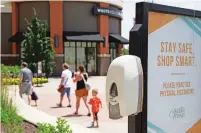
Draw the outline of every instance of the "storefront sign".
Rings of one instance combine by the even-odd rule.
[[[201,121],[201,79],[201,37],[201,19],[197,18],[181,16],[180,15],[166,14],[154,12],[149,12],[148,27],[148,96],[148,132],[153,133],[197,133],[201,131]],[[160,22],[157,20],[167,20],[164,22]]]
[[[108,8],[96,7],[97,6],[93,7],[92,11],[94,13],[92,14],[99,15],[106,15],[115,17],[123,19],[122,18],[122,11],[120,10]]]

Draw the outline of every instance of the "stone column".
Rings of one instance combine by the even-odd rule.
[[[12,44],[12,53],[13,54],[9,55],[6,56],[0,58],[2,58],[2,62],[4,62],[4,64],[11,65],[15,65],[19,64],[19,53],[17,53],[17,45],[21,45],[20,44],[16,44],[14,41]],[[11,2],[12,10],[12,24],[11,22],[12,26],[12,36],[14,36],[18,31],[18,9],[17,2]]]
[[[109,65],[110,61],[110,56],[108,55],[109,51],[108,39],[109,29],[109,17],[105,15],[99,15],[98,18],[98,29],[100,33],[100,35],[106,39],[105,44],[106,42],[105,47],[103,43],[99,43],[98,46],[98,54],[97,59],[98,75],[106,75]],[[99,6],[102,7],[109,8],[109,4],[105,3],[100,3]]]
[[[98,74],[102,76],[105,76],[107,73],[108,67],[109,69],[110,61],[110,55],[98,55],[98,60],[97,58],[98,64]]]
[[[54,41],[54,37],[57,36],[59,37],[59,43],[58,47],[55,47],[53,41],[52,46],[53,47],[56,54],[55,57],[55,65],[53,73],[53,75],[58,76],[61,74],[62,68],[63,67],[61,67],[64,61],[63,39],[63,2],[61,1],[50,1],[50,34],[51,37]]]

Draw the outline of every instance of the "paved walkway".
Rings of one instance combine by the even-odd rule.
[[[86,127],[90,125],[92,118],[86,116],[87,112],[87,110],[85,107],[83,102],[81,102],[80,110],[79,112],[80,116],[76,116],[72,115],[75,110],[75,98],[74,93],[75,87],[74,83],[71,93],[72,93],[72,103],[73,107],[71,108],[67,108],[67,99],[64,99],[63,104],[64,108],[58,108],[56,107],[56,103],[58,103],[59,99],[59,94],[57,91],[57,87],[60,81],[60,79],[55,79],[51,78],[50,80],[49,78],[49,83],[44,84],[43,87],[35,87],[35,90],[39,97],[38,106],[37,108],[51,115],[57,116],[58,117],[62,117],[71,122],[78,124],[83,127]],[[111,132],[118,133],[127,133],[127,125],[128,127],[127,121],[127,117],[123,118],[119,120],[113,120],[109,119],[108,114],[108,110],[106,106],[105,95],[105,77],[91,77],[90,79],[89,77],[89,82],[92,86],[94,89],[94,87],[99,89],[99,96],[102,100],[103,104],[103,108],[100,110],[99,117],[100,128],[98,129],[91,129],[93,130],[97,130],[104,133],[113,133]],[[24,96],[23,100],[27,101],[27,100],[26,96]]]
[[[31,123],[36,125],[38,123],[47,123],[51,124],[55,126],[57,125],[57,117],[55,116],[50,115],[40,110],[30,106],[26,103],[24,101],[19,95],[20,94],[15,92],[18,92],[14,90],[17,90],[16,87],[9,86],[11,87],[8,88],[12,88],[14,89],[9,89],[9,97],[13,99],[13,104],[15,104],[16,105],[18,110],[18,114],[23,117],[25,121],[31,122]],[[69,125],[73,132],[74,133],[101,133],[101,132],[84,127],[82,127],[78,124],[74,123],[70,121],[68,121],[68,125]]]

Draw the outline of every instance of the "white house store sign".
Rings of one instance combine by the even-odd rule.
[[[105,8],[94,6],[92,9],[92,13],[96,15],[106,15],[115,17],[120,18],[122,19],[123,13],[122,15],[122,11],[117,9]]]

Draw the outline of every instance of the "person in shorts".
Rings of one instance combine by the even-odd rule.
[[[60,86],[63,86],[64,87],[64,91],[62,92],[60,96],[60,100],[59,104],[57,104],[58,107],[62,107],[62,103],[64,95],[67,94],[67,98],[69,103],[67,107],[72,107],[71,104],[70,92],[71,88],[70,85],[72,78],[72,73],[69,69],[69,67],[67,63],[64,63],[62,66],[63,71],[62,72]]]
[[[88,90],[86,88],[84,80],[87,81],[88,77],[88,75],[85,71],[84,67],[83,66],[79,66],[78,69],[79,70],[75,73],[74,78],[74,80],[73,80],[76,84],[76,88],[75,92],[76,98],[76,112],[75,110],[74,115],[77,115],[79,110],[80,104],[81,99],[83,99],[85,105],[88,111],[87,117],[88,116],[90,117],[91,115],[89,107],[87,102],[88,94]]]
[[[28,64],[25,62],[24,61],[21,65],[21,68],[19,76],[19,92],[21,99],[22,97],[22,95],[25,94],[28,96],[28,103],[30,106],[31,101],[32,89],[32,82],[33,74],[31,70],[27,68]]]
[[[98,118],[98,114],[100,106],[99,106],[100,104],[102,109],[102,103],[100,99],[100,98],[97,97],[98,91],[97,89],[93,89],[92,92],[93,99],[92,97],[88,103],[91,105],[92,109],[91,108],[93,116],[93,121],[91,126],[87,128],[94,128],[92,127],[98,128],[99,126]],[[97,125],[96,126],[94,125],[95,123],[95,121]]]

